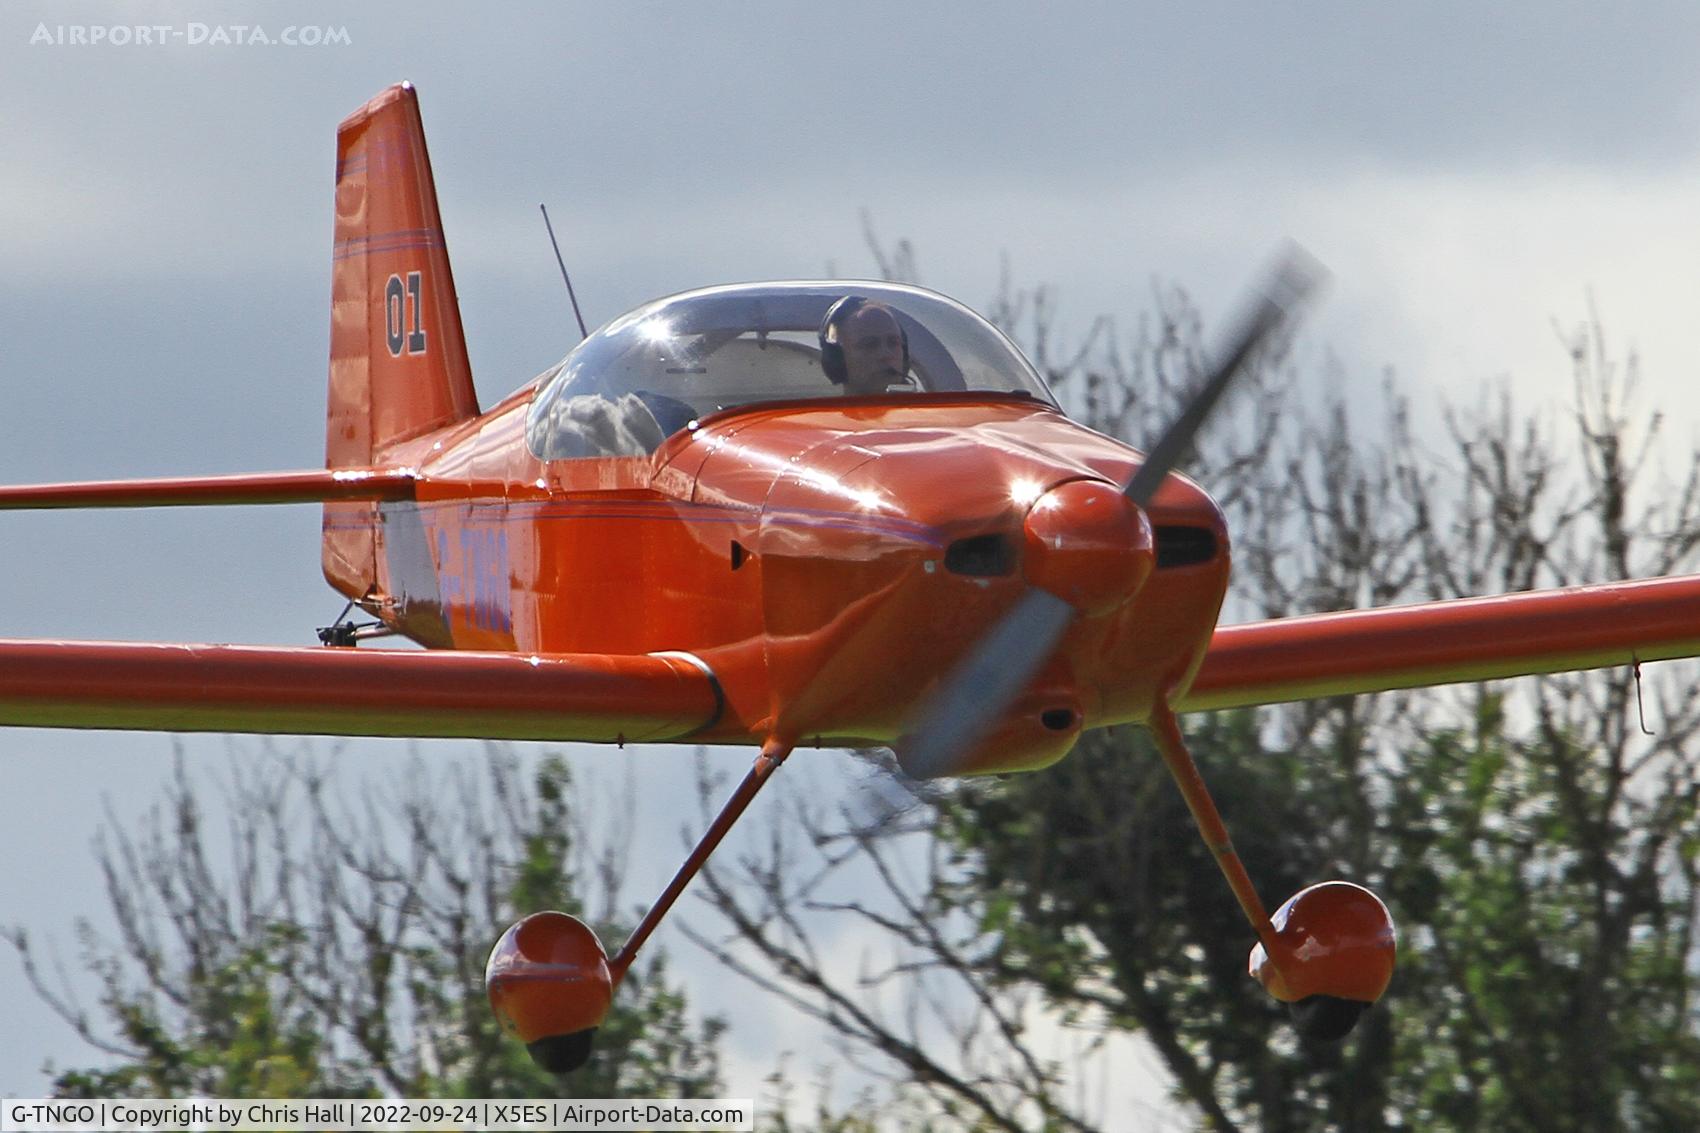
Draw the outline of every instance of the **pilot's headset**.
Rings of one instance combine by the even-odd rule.
[[[847,381],[848,373],[842,345],[839,335],[842,322],[870,301],[864,296],[846,295],[835,302],[826,312],[819,331],[820,360],[823,371],[834,384],[842,385]],[[894,311],[902,337],[903,349],[903,370],[906,375],[910,367],[909,345],[906,327]]]

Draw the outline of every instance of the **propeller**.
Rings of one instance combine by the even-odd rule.
[[[1077,614],[1077,606],[1050,590],[1032,586],[954,669],[926,705],[902,741],[905,767],[912,776],[923,779],[954,775],[1022,689],[1033,679]],[[1256,350],[1312,292],[1323,274],[1319,263],[1294,246],[1281,257],[1234,328],[1226,351],[1120,493],[1141,514],[1165,479],[1192,446],[1193,440],[1224,392]],[[1125,602],[1144,580],[1141,573],[1119,598]]]

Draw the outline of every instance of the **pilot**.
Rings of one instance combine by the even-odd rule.
[[[884,393],[896,390],[911,392],[918,388],[909,374],[909,357],[907,335],[893,310],[886,304],[860,296],[848,295],[835,302],[825,315],[819,333],[822,369],[831,381],[844,387],[844,394],[853,396]]]

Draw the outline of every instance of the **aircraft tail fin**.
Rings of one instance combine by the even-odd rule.
[[[331,469],[374,467],[387,447],[479,414],[415,89],[408,82],[387,88],[342,122],[338,130],[331,336],[326,463]],[[333,586],[355,598],[367,593],[375,583],[375,517],[371,503],[328,504],[325,515],[324,569]]]
[[[327,466],[370,466],[384,447],[478,414],[478,410],[415,89],[403,82],[387,89],[346,119],[339,127],[333,283]]]

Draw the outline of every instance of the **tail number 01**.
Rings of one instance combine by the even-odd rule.
[[[405,352],[409,354],[422,354],[426,352],[426,336],[423,328],[422,273],[416,270],[406,274],[405,286],[401,275],[391,274],[385,288],[385,303],[387,344],[391,357],[398,357]]]

